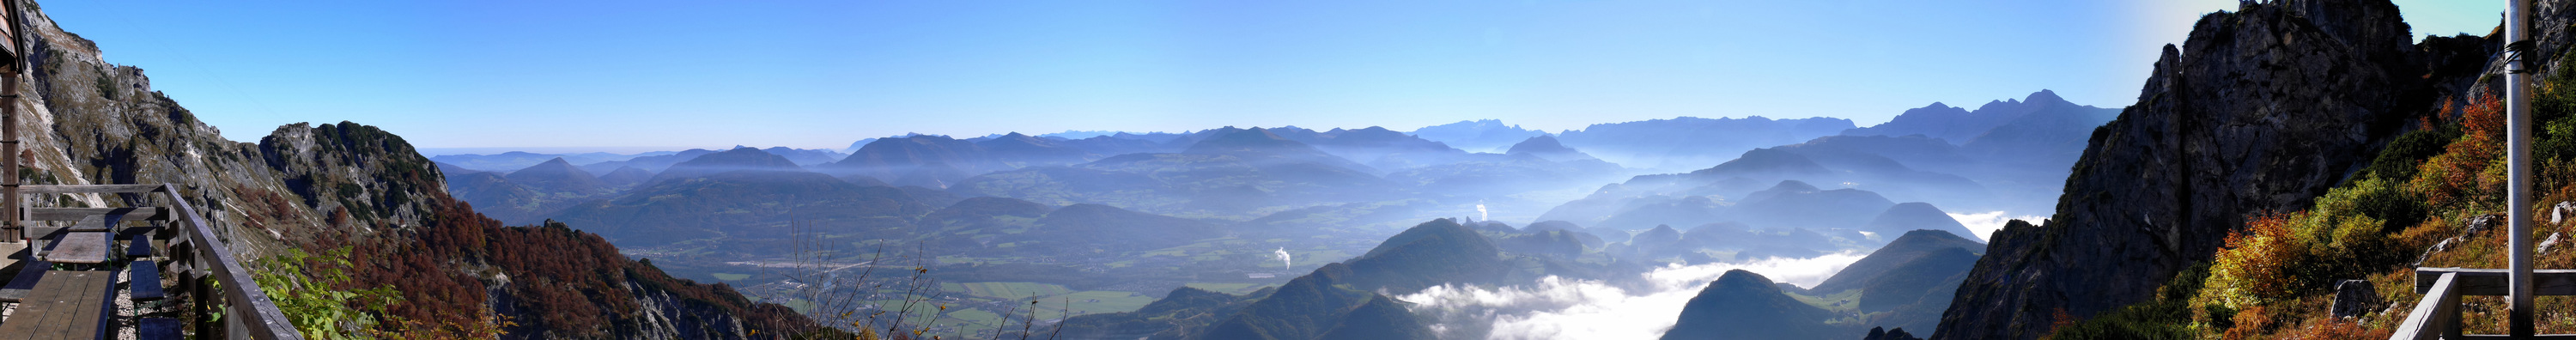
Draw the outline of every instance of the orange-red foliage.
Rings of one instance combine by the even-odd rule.
[[[2235,327],[2229,329],[2222,335],[2222,339],[2233,340],[2258,338],[2265,332],[2276,326],[2273,318],[2265,307],[2258,306],[2241,310],[2232,317]]]
[[[2292,297],[2300,286],[2292,267],[2299,263],[2309,251],[2304,243],[2298,241],[2290,225],[2298,216],[2294,214],[2265,212],[2248,217],[2246,229],[2230,233],[2223,247],[2213,260],[2210,286],[2222,290],[2222,299],[2229,299],[2231,304],[2245,305],[2253,299],[2272,300]]]
[[[357,256],[362,268],[353,287],[396,286],[406,299],[388,310],[389,319],[404,321],[396,331],[437,338],[455,337],[488,338],[499,331],[527,332],[545,330],[562,331],[553,335],[575,337],[611,337],[615,325],[631,326],[644,321],[636,297],[643,296],[626,284],[630,281],[653,293],[671,295],[690,308],[718,311],[743,318],[744,326],[774,334],[790,334],[815,327],[813,323],[783,306],[752,303],[724,284],[704,285],[671,277],[654,267],[627,259],[597,235],[560,227],[508,227],[474,212],[466,203],[435,194],[428,224],[412,233],[361,246]],[[464,270],[479,269],[508,276],[506,292],[515,298],[509,306],[489,306],[482,281]],[[480,313],[459,312],[487,310],[486,306],[519,311],[524,317],[503,321]],[[506,321],[516,327],[504,327],[498,322]]]
[[[2433,157],[2419,166],[2419,176],[2409,184],[2414,192],[2424,193],[2427,204],[2438,207],[2466,203],[2496,201],[2505,184],[2501,164],[2505,131],[2503,109],[2497,97],[2491,93],[2483,93],[2472,98],[2467,107],[2461,108],[2446,104],[2444,108],[2445,116],[2457,116],[2464,132],[2460,139],[2447,146],[2445,154]]]
[[[2305,327],[2289,330],[2277,335],[2273,338],[2288,340],[2338,340],[2387,339],[2391,337],[2393,330],[2383,329],[2372,329],[2351,321],[2341,318],[2329,318],[2310,323]]]

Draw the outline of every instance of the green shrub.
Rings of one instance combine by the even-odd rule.
[[[348,271],[352,263],[349,259],[351,250],[346,247],[332,250],[321,257],[315,257],[297,249],[288,249],[286,253],[261,260],[260,264],[266,269],[256,274],[255,281],[296,328],[307,337],[319,339],[355,339],[372,337],[379,316],[399,299],[400,293],[389,286],[352,290],[335,288],[351,283],[352,277]]]

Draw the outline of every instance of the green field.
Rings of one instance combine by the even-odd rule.
[[[1084,291],[1046,298],[1044,304],[1051,304],[1050,308],[1062,309],[1068,301],[1073,314],[1111,313],[1135,311],[1154,301],[1155,297],[1142,295],[1124,291]]]
[[[975,296],[1009,300],[1023,299],[1066,294],[1072,291],[1060,285],[1029,282],[967,282],[969,283],[942,284],[943,288],[952,291],[962,291]]]
[[[748,278],[752,275],[746,274],[722,273],[713,273],[712,276],[718,280],[727,281],[734,281],[743,280]]]
[[[1253,292],[1262,288],[1276,286],[1276,284],[1231,283],[1187,283],[1185,286],[1206,290],[1223,293],[1240,295]]]
[[[1858,300],[1864,291],[1858,289],[1854,289],[1830,295],[1812,296],[1793,293],[1786,294],[1799,301],[1815,307],[1835,311],[1847,311],[1856,309]]]

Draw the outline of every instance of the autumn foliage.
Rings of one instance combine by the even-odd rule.
[[[343,289],[359,289],[389,285],[402,294],[402,301],[385,309],[381,332],[419,338],[491,338],[504,334],[553,338],[620,338],[638,335],[614,333],[650,321],[720,325],[728,320],[701,320],[688,318],[734,316],[749,330],[767,330],[766,334],[798,334],[818,326],[781,305],[753,303],[722,283],[709,285],[673,278],[650,264],[627,259],[598,235],[573,230],[560,224],[534,227],[509,227],[474,212],[467,204],[439,194],[430,205],[435,210],[423,227],[356,245],[357,280]],[[681,306],[662,306],[712,312],[668,315],[680,320],[646,320],[637,296],[670,295]],[[487,299],[485,278],[507,282],[502,288],[510,300],[497,302]],[[495,313],[458,312],[488,310]]]

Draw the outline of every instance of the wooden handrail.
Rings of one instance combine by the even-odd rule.
[[[2444,272],[2440,274],[2410,314],[2392,335],[2391,340],[2423,340],[2447,338],[2454,339],[2461,339],[2458,304],[2461,296],[2455,288],[2460,274]]]
[[[101,185],[20,185],[21,194],[56,194],[79,193],[137,193],[158,192],[164,190],[165,184],[105,184]]]
[[[204,264],[209,266],[213,278],[222,284],[224,298],[233,311],[225,318],[238,318],[241,329],[232,333],[245,334],[252,339],[269,340],[300,340],[301,336],[250,273],[206,224],[174,187],[164,184],[161,189],[183,223],[183,235],[199,245],[191,247]]]

